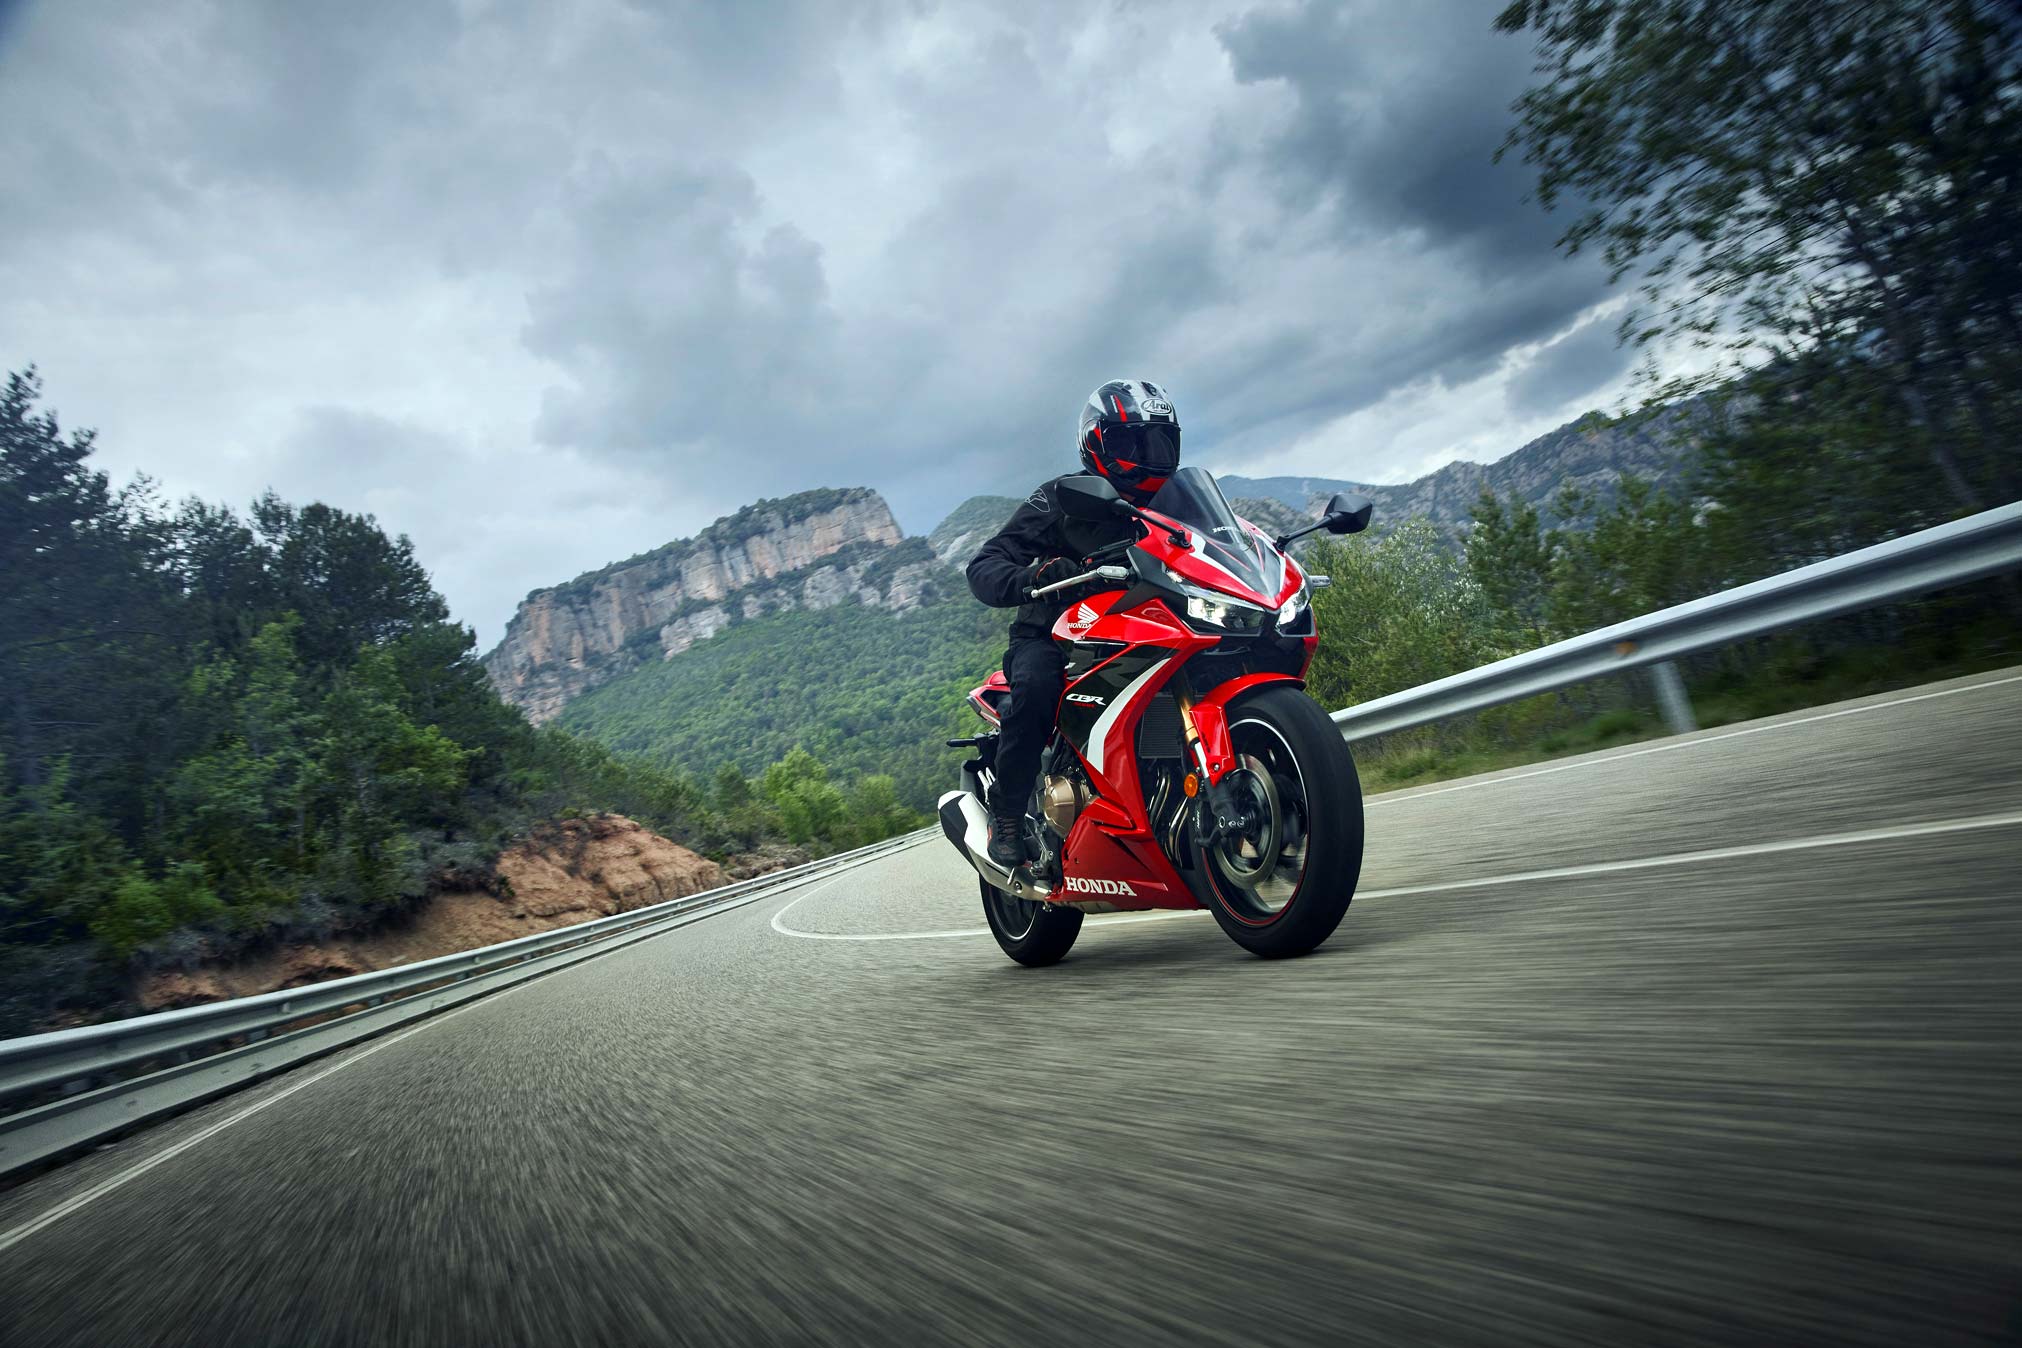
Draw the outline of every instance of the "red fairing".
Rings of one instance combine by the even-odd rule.
[[[1104,902],[1123,909],[1194,908],[1201,906],[1148,832],[1111,833],[1096,825],[1097,802],[1082,813],[1065,844],[1062,857],[1066,900],[1074,902]]]
[[[1210,783],[1218,783],[1234,764],[1227,723],[1227,707],[1234,699],[1258,686],[1274,683],[1289,683],[1300,687],[1304,680],[1284,673],[1259,672],[1233,679],[1210,692],[1195,704],[1192,714],[1208,766]],[[1308,644],[1308,663],[1311,657],[1311,643]]]
[[[1089,633],[1108,611],[1122,597],[1123,591],[1115,590],[1090,596],[1075,603],[1061,613],[1051,630],[1051,636],[1057,641],[1073,642],[1088,639],[1106,639],[1090,637]]]
[[[1173,653],[1147,671],[1127,692],[1128,702],[1111,706],[1097,722],[1097,736],[1078,754],[1100,798],[1122,805],[1132,829],[1150,833],[1137,765],[1136,734],[1145,709],[1191,654],[1217,644],[1218,638],[1189,629],[1160,599],[1125,612],[1112,611],[1124,592],[1116,591],[1094,596],[1064,613],[1052,632],[1057,639],[1119,644],[1118,654],[1090,669],[1068,689],[1068,698],[1119,659],[1158,647]],[[1090,622],[1083,613],[1084,609],[1096,614]]]
[[[1270,547],[1270,540],[1251,523],[1242,521],[1256,537],[1263,539],[1267,551],[1276,556],[1280,567],[1278,584],[1274,595],[1268,596],[1249,587],[1206,555],[1204,547],[1194,531],[1156,512],[1146,511],[1146,516],[1165,527],[1151,529],[1138,545],[1185,579],[1230,595],[1246,602],[1276,610],[1293,597],[1305,577],[1296,563]],[[1169,533],[1185,535],[1187,546],[1172,544]]]

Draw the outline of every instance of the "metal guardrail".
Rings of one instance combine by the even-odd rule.
[[[1487,708],[1633,668],[1655,666],[1659,698],[1672,730],[1682,733],[1696,728],[1673,660],[1681,656],[1820,619],[1974,581],[2022,567],[2022,502],[2017,502],[1536,649],[1457,675],[1361,703],[1331,714],[1347,740],[1360,740]]]
[[[457,1004],[654,935],[744,900],[825,877],[937,833],[930,828],[795,867],[639,909],[429,960],[280,991],[0,1042],[0,1176],[60,1155],[140,1122],[179,1110],[302,1062]]]

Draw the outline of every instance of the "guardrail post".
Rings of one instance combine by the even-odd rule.
[[[1673,734],[1688,734],[1699,729],[1680,673],[1674,661],[1664,660],[1651,665],[1651,672],[1661,710],[1666,723]]]

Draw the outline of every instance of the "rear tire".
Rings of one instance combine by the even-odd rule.
[[[1260,957],[1279,958],[1306,954],[1327,939],[1346,913],[1359,879],[1364,837],[1362,797],[1352,757],[1336,726],[1305,693],[1283,685],[1267,687],[1243,699],[1228,711],[1231,744],[1242,778],[1237,783],[1261,821],[1240,841],[1195,849],[1216,922],[1232,940]]]
[[[1078,936],[1085,915],[1078,909],[1052,907],[1018,898],[978,879],[987,923],[999,946],[1011,959],[1033,968],[1054,964],[1066,955]]]

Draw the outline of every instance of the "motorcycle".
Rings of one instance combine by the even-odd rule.
[[[1350,750],[1327,715],[1303,690],[1317,640],[1310,598],[1329,578],[1305,573],[1287,550],[1293,540],[1319,530],[1346,535],[1367,528],[1373,503],[1353,493],[1335,495],[1319,523],[1275,539],[1235,514],[1210,473],[1189,467],[1174,474],[1143,508],[1130,505],[1099,475],[1068,477],[1057,485],[1062,511],[1079,521],[1114,523],[1119,537],[1084,560],[1084,573],[1028,592],[1031,600],[1073,589],[1089,591],[1061,613],[1050,633],[1067,658],[1066,686],[1022,825],[1026,862],[1008,871],[989,859],[987,799],[1007,682],[1000,670],[969,694],[970,705],[992,729],[947,744],[974,751],[937,807],[944,834],[976,871],[988,927],[1009,958],[1032,967],[1054,963],[1070,950],[1088,912],[1208,908],[1226,935],[1257,956],[1305,954],[1327,939],[1345,915],[1359,877],[1363,844],[1362,795]]]

